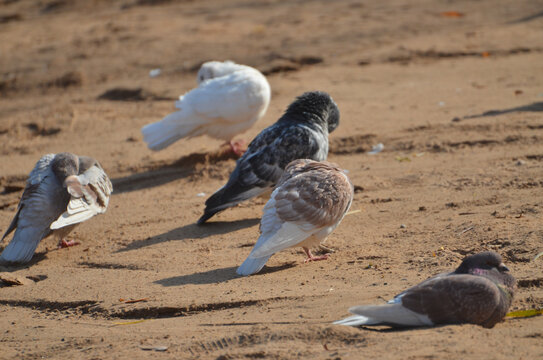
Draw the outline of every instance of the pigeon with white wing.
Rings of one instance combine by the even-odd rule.
[[[271,94],[270,86],[264,75],[254,68],[229,61],[221,62],[215,60],[202,64],[197,77],[198,87],[179,97],[174,106],[180,110],[168,115],[160,121],[144,126],[141,130],[145,141],[150,149],[157,151],[165,148],[180,139],[204,135],[223,140],[229,143],[233,151],[239,155],[243,152],[238,144],[232,142],[233,137],[247,130],[259,119],[264,115],[269,105]]]
[[[327,255],[316,257],[311,252],[311,248],[322,244],[328,236],[339,224],[350,207],[354,195],[353,186],[345,172],[334,164],[325,161],[319,162],[306,159],[298,159],[289,164],[264,208],[260,228],[261,234],[253,249],[246,260],[237,270],[238,275],[249,275],[259,272],[272,255],[282,250],[293,247],[302,247],[307,256],[306,262],[326,259]]]
[[[204,213],[197,223],[202,224],[217,213],[248,199],[271,192],[287,165],[292,161],[298,159],[310,159],[318,161],[326,160],[329,146],[328,136],[339,124],[340,116],[338,107],[329,94],[321,91],[305,92],[291,103],[281,118],[273,125],[265,129],[253,139],[244,155],[238,160],[235,168],[226,184],[207,199]]]
[[[59,246],[64,247],[74,245],[74,241],[66,242],[65,238],[74,228],[77,224],[106,211],[112,190],[112,185],[108,177],[98,162],[93,158],[66,153],[48,154],[42,157],[31,172],[18,206],[17,212],[2,239],[15,230],[13,238],[0,255],[0,263],[4,264],[19,263],[25,263],[30,261],[40,241],[53,233],[59,238]]]
[[[511,305],[516,287],[516,281],[502,261],[501,256],[494,252],[482,252],[465,258],[460,265],[454,272],[437,275],[401,293],[384,305],[355,306],[348,310],[355,315],[335,322],[334,324],[353,326],[368,326],[385,325],[397,327],[431,326],[445,324],[456,324],[467,323],[480,325],[486,328],[491,328],[502,321]]]

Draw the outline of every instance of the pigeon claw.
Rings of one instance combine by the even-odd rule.
[[[68,241],[68,242],[64,239],[59,240],[58,249],[66,248],[78,245],[80,245],[80,242],[77,242],[73,240]]]
[[[319,256],[315,256],[311,253],[310,249],[304,247],[303,249],[305,252],[307,256],[307,257],[304,261],[304,263],[307,263],[313,261],[327,260],[329,256],[326,254]]]

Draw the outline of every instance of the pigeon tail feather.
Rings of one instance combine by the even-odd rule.
[[[240,275],[247,276],[259,272],[264,266],[267,262],[271,255],[257,258],[253,258],[249,256],[238,268],[236,272]]]
[[[11,242],[5,248],[0,256],[0,263],[25,263],[30,261],[39,243],[44,236],[43,230],[35,227],[27,227],[23,228],[18,228]]]
[[[243,201],[259,195],[267,191],[269,189],[257,187],[253,188],[241,186],[235,183],[233,186],[229,187],[225,186],[219,190],[207,199],[204,213],[196,223],[200,225],[204,223],[210,218],[219,212],[234,206]]]
[[[392,324],[398,326],[430,326],[434,325],[428,316],[420,314],[406,308],[400,302],[395,304],[361,306],[356,306],[349,309],[349,312],[368,318],[375,322],[370,325],[378,325],[382,324],[385,325]]]
[[[363,316],[359,315],[353,315],[355,316],[351,316],[344,319],[333,322],[333,324],[339,325],[350,326],[374,325],[376,325],[380,323],[380,321]]]
[[[163,149],[169,146],[181,138],[189,136],[200,124],[188,122],[183,111],[179,111],[170,114],[160,121],[146,125],[141,130],[145,141],[151,150],[158,151]]]

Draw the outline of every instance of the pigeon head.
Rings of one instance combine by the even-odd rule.
[[[508,273],[509,269],[503,264],[501,256],[495,252],[487,251],[488,252],[483,252],[466,257],[462,262],[460,266],[456,269],[455,273],[460,274],[477,274],[488,273],[492,271],[496,271],[500,273]]]
[[[337,105],[328,93],[320,91],[314,91],[312,92],[307,92],[298,97],[293,103],[289,105],[285,114],[290,117],[294,117],[299,120],[300,118],[309,122],[318,122],[327,127],[329,134],[339,125],[340,114]]]
[[[93,166],[97,166],[98,168],[103,170],[99,163],[93,158],[92,157],[84,156],[79,156],[79,174],[82,174]]]
[[[78,175],[79,171],[79,160],[77,156],[71,153],[64,152],[66,153],[60,153],[56,155],[51,164],[53,173],[62,184],[68,176],[74,175]]]
[[[222,62],[218,61],[210,61],[201,65],[197,77],[197,81],[199,85],[206,80],[224,76],[236,71],[240,69],[243,66],[230,61],[226,61]]]

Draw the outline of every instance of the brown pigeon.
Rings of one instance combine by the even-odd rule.
[[[331,163],[325,161],[321,162],[305,159],[291,161],[286,168],[264,209],[260,227],[261,235],[249,256],[236,272],[241,275],[249,275],[260,271],[270,257],[275,253],[284,249],[298,246],[303,248],[307,255],[306,261],[313,261],[327,259],[326,255],[319,257],[313,256],[310,249],[324,242],[329,234],[337,227],[350,207],[353,197],[353,186],[343,170]]]
[[[15,263],[25,263],[30,261],[40,241],[54,232],[60,240],[59,245],[63,247],[73,245],[73,242],[67,242],[63,239],[70,233],[77,224],[106,211],[112,189],[112,184],[99,163],[93,158],[66,153],[48,154],[42,157],[31,172],[20,201],[16,215],[1,240],[15,230],[15,234],[0,256],[0,263],[6,264]]]
[[[384,305],[355,306],[348,310],[355,315],[335,322],[335,324],[354,326],[385,325],[396,327],[435,326],[433,325],[467,323],[480,325],[486,328],[492,328],[497,323],[503,320],[511,304],[516,287],[516,281],[502,261],[501,256],[494,252],[483,252],[466,257],[461,264],[454,272],[437,275],[401,293]]]

